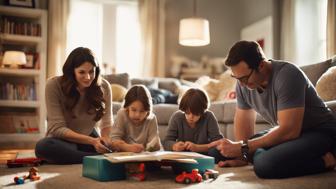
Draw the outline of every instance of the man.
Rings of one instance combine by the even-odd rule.
[[[267,60],[260,46],[255,41],[239,41],[231,48],[225,64],[230,67],[232,71],[232,76],[238,80],[236,88],[237,96],[237,106],[234,121],[234,130],[237,143],[224,138],[217,147],[224,156],[236,158],[238,160],[229,160],[218,164],[225,166],[237,166],[244,165],[240,159],[249,160],[254,164],[254,170],[257,176],[264,178],[282,178],[298,176],[323,172],[334,168],[336,163],[335,158],[332,152],[336,147],[336,119],[317,94],[314,87],[305,74],[299,68],[292,64],[286,62],[271,60]],[[258,113],[274,127],[269,130],[254,136],[254,126],[256,119],[256,113]]]

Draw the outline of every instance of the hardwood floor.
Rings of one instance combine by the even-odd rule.
[[[32,152],[35,150],[33,149],[0,149],[0,164],[2,165],[6,164],[7,160],[15,159],[16,156],[18,152]]]

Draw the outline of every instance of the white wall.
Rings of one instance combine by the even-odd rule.
[[[166,7],[166,55],[166,74],[169,75],[170,57],[175,54],[179,55],[183,55],[195,60],[199,61],[202,55],[207,55],[210,57],[225,57],[233,44],[240,39],[240,32],[242,28],[248,25],[268,16],[272,16],[274,25],[274,58],[278,58],[279,34],[278,30],[280,3],[276,0],[197,0],[197,16],[198,16],[208,19],[210,24],[210,45],[199,47],[185,47],[178,44],[179,19],[192,16],[193,6],[193,0],[167,0]]]

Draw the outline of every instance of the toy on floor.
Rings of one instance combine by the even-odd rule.
[[[143,163],[128,163],[130,164],[126,164],[126,168],[128,177],[135,180],[140,181],[144,181],[146,179],[145,170],[145,164]]]
[[[26,179],[30,179],[31,181],[35,181],[40,179],[40,176],[38,174],[38,169],[35,167],[33,167],[29,170],[29,174],[26,178]]]
[[[14,180],[15,184],[19,185],[20,184],[24,184],[25,180],[24,177],[16,177],[18,176],[14,177]]]
[[[176,175],[175,181],[178,183],[190,184],[191,183],[201,182],[202,181],[202,177],[198,170],[199,169],[194,169],[190,172],[192,173],[187,173],[184,171],[180,174],[177,176]]]
[[[217,179],[217,178],[219,174],[219,172],[215,170],[211,169],[206,169],[204,173],[203,172],[203,177],[201,177],[205,180],[212,179],[214,180]]]
[[[23,158],[21,159],[7,160],[7,166],[8,168],[12,168],[28,166],[38,166],[42,164],[42,159],[38,158]]]
[[[40,176],[38,174],[38,169],[36,167],[32,167],[31,169],[30,167],[29,174],[21,177],[16,176],[15,178],[14,176],[14,180],[15,184],[24,184],[26,179],[29,179],[31,181],[35,181],[40,179]]]

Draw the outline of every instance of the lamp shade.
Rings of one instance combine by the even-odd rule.
[[[3,61],[1,62],[5,65],[10,65],[12,67],[17,67],[18,65],[22,65],[26,64],[26,57],[24,52],[20,51],[6,51],[4,54]]]
[[[209,24],[208,20],[201,18],[197,18],[193,17],[191,18],[187,18],[180,20],[179,39],[179,44],[185,46],[202,46],[207,45],[210,43]]]

